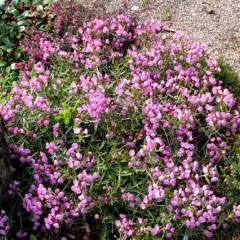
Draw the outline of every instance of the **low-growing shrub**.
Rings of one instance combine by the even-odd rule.
[[[205,47],[186,40],[178,32],[173,36],[166,34],[167,27],[161,22],[150,21],[140,25],[124,15],[99,18],[84,23],[75,33],[66,31],[59,35],[31,30],[20,46],[29,54],[29,62],[16,65],[21,71],[21,81],[14,83],[9,99],[1,108],[1,112],[10,133],[12,163],[15,170],[15,179],[9,190],[12,202],[7,223],[5,212],[1,213],[0,227],[3,235],[11,227],[9,234],[24,237],[33,232],[41,233],[53,231],[57,234],[64,228],[82,227],[88,223],[90,232],[85,233],[93,239],[172,239],[194,237],[198,239],[211,238],[222,232],[237,226],[240,220],[239,189],[233,181],[239,177],[239,173],[235,173],[235,166],[239,167],[237,155],[239,150],[236,143],[239,136],[240,116],[236,100],[229,90],[221,86],[222,82],[214,77],[215,73],[220,71],[217,61],[208,57]]]

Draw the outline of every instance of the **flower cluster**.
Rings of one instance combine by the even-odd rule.
[[[5,211],[3,210],[1,210],[0,219],[0,235],[4,235],[9,231],[10,227],[8,224],[8,216],[7,216]]]
[[[57,233],[63,224],[70,226],[79,219],[93,224],[106,224],[110,219],[115,221],[115,233],[122,239],[146,236],[160,236],[168,239],[181,236],[193,230],[197,230],[210,238],[230,223],[239,223],[239,208],[236,201],[228,197],[227,192],[219,190],[226,186],[225,176],[229,168],[227,159],[234,151],[233,144],[240,131],[240,115],[235,98],[228,89],[223,88],[221,81],[214,78],[214,73],[220,71],[218,63],[207,56],[206,47],[187,41],[179,32],[172,36],[167,34],[167,27],[161,22],[152,21],[138,24],[123,14],[109,17],[94,19],[79,26],[78,30],[69,34],[60,29],[64,19],[58,18],[57,30],[60,39],[56,39],[50,34],[33,31],[22,45],[24,50],[29,52],[31,60],[27,63],[18,66],[21,70],[21,81],[14,84],[8,101],[1,106],[1,113],[12,135],[11,154],[12,161],[20,163],[21,172],[31,173],[33,177],[24,181],[30,185],[21,192],[21,179],[17,175],[16,190],[23,194],[23,211],[30,212],[34,230],[53,230]],[[33,44],[37,44],[37,49],[32,49]]]

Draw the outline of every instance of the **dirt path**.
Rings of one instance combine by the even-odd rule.
[[[212,56],[221,58],[226,62],[240,75],[240,0],[128,0],[129,12],[133,14],[137,14],[142,20],[147,19],[160,19],[166,21],[171,28],[182,31],[194,41],[207,44],[212,55]],[[112,12],[121,9],[123,5],[122,2],[125,0],[101,0],[104,6],[108,12]],[[99,2],[99,0],[83,0],[81,1],[90,4],[95,1]]]

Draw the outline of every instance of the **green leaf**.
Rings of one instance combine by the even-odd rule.
[[[56,116],[56,120],[64,122],[65,125],[69,125],[71,121],[72,117],[72,115],[71,108],[70,108],[65,104],[63,104],[64,110],[59,111],[59,113],[57,117]]]
[[[25,26],[19,26],[19,32],[23,32],[25,30]]]
[[[13,2],[12,2],[14,7],[17,7],[19,3],[19,0],[13,0]]]
[[[22,20],[17,23],[19,26],[24,25],[28,25],[28,22],[26,20]]]
[[[5,68],[6,75],[7,74],[9,74],[11,70],[11,67],[9,66]]]
[[[121,172],[121,176],[128,176],[132,175],[132,172],[131,172],[127,170]]]
[[[17,9],[13,9],[10,13],[12,13],[15,17],[20,15],[20,13]]]
[[[51,0],[44,0],[43,3],[45,5],[47,5],[51,3]]]
[[[43,6],[42,5],[38,5],[37,8],[38,13],[39,12],[43,12]]]
[[[0,46],[1,49],[6,52],[10,53],[12,50],[12,48],[8,46],[4,45],[6,46]]]
[[[18,72],[14,71],[12,71],[10,76],[12,80],[13,79],[15,81],[19,79],[19,75]]]
[[[14,29],[13,28],[10,32],[10,37],[15,37],[17,35],[17,31]]]
[[[8,62],[3,60],[0,60],[0,67],[3,67],[8,64]]]
[[[30,236],[30,240],[37,240],[37,237],[35,235],[31,234]]]
[[[8,15],[7,17],[7,14],[4,14],[0,17],[3,19],[7,19]],[[0,0],[0,1],[1,1],[2,0]]]
[[[29,10],[27,10],[23,12],[22,15],[24,18],[27,18],[29,14]]]
[[[1,84],[4,88],[5,87],[8,80],[8,78],[6,77],[4,78],[2,78],[1,80]]]

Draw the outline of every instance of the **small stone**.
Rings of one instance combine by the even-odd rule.
[[[203,12],[204,11],[208,14],[215,14],[215,12],[208,3],[207,6],[206,4],[203,8]]]
[[[212,10],[207,11],[208,14],[215,14],[215,11],[211,9]]]
[[[139,7],[138,6],[134,6],[130,9],[133,11],[138,11],[139,9]]]

